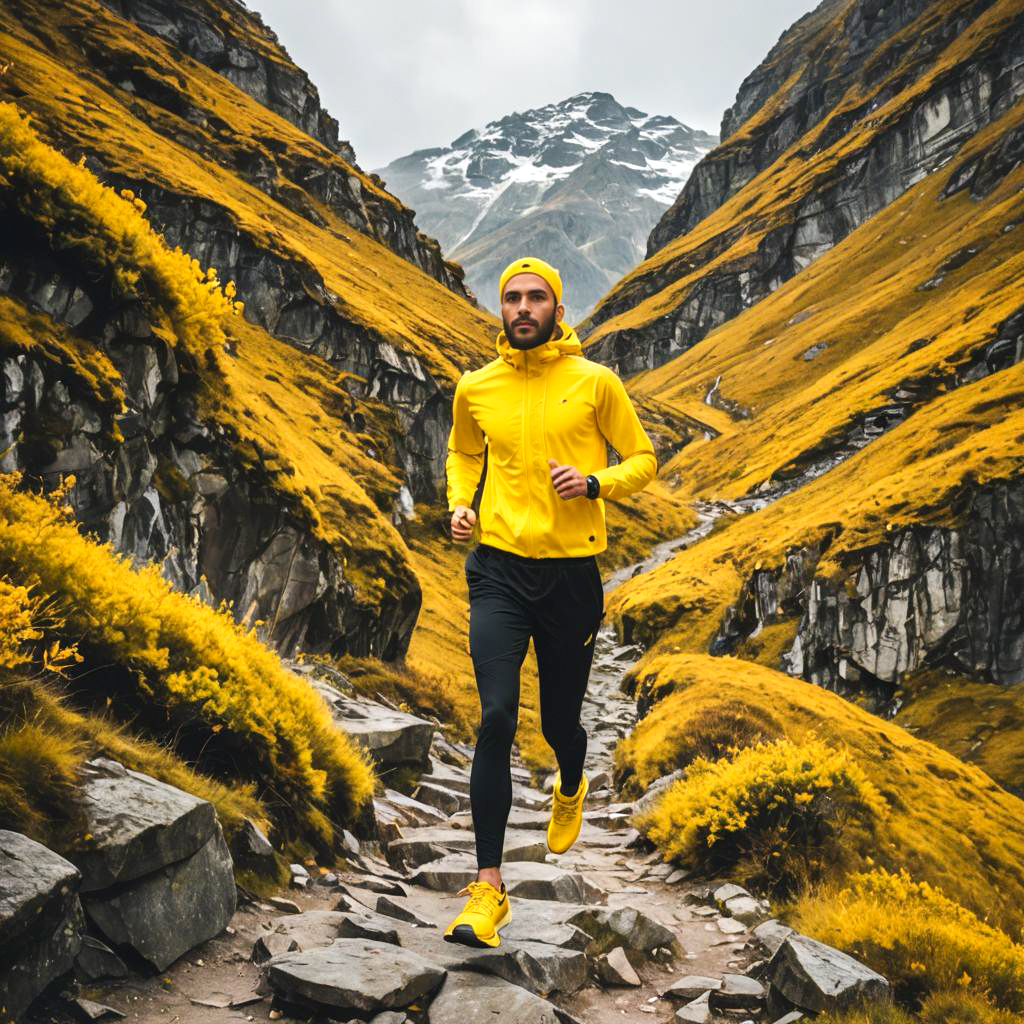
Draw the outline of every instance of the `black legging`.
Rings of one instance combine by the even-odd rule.
[[[557,756],[563,793],[574,794],[580,785],[588,737],[579,720],[592,660],[595,636],[603,615],[604,603],[600,573],[594,556],[535,559],[527,558],[486,545],[479,545],[465,559],[470,598],[470,646],[481,704],[481,721],[472,767],[470,793],[479,868],[501,865],[505,829],[512,802],[510,756],[518,719],[521,667],[532,635],[538,664],[542,734]]]

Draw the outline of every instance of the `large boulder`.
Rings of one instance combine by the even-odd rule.
[[[236,893],[231,858],[219,824],[211,838],[191,857],[162,868],[123,887],[86,894],[83,898],[87,914],[103,934],[116,946],[129,949],[146,960],[157,970],[163,970],[191,948],[221,932],[232,918],[236,904]]]
[[[69,854],[82,874],[81,892],[90,892],[133,880],[191,856],[207,843],[218,827],[213,804],[105,758],[96,758],[83,765],[81,790],[90,838],[87,845]]]
[[[338,1015],[357,1015],[363,1018],[379,1011],[401,1009],[434,992],[443,982],[447,973],[444,968],[407,949],[387,943],[353,938],[336,939],[331,945],[302,952],[297,951],[280,954],[266,962],[267,979],[273,991],[288,1003],[317,1010],[325,1008]]]
[[[77,893],[81,875],[73,864],[40,844],[18,833],[0,830],[0,997],[3,1019],[18,1019],[45,987],[70,969],[81,945],[84,921]]]
[[[799,1008],[816,1012],[838,1010],[878,1001],[887,1001],[892,997],[889,982],[883,976],[841,951],[803,935],[793,933],[781,944],[769,964],[766,973],[773,987],[791,1004]]]

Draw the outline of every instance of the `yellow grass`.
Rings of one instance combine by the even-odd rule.
[[[286,672],[276,654],[236,624],[228,609],[214,609],[174,591],[155,565],[138,571],[109,547],[83,537],[66,515],[45,500],[17,490],[11,474],[0,477],[0,573],[15,583],[29,586],[53,603],[59,618],[52,628],[53,639],[77,639],[106,670],[78,674],[82,695],[97,707],[109,696],[118,715],[132,716],[153,735],[172,737],[182,750],[195,750],[201,764],[208,763],[256,784],[284,838],[315,827],[320,841],[329,845],[333,838],[323,813],[342,825],[371,797],[373,773],[363,753],[335,726],[325,705],[304,679]]]
[[[981,770],[814,685],[736,658],[683,653],[662,655],[648,667],[671,690],[619,746],[617,768],[640,792],[657,778],[687,764],[694,755],[695,740],[720,709],[731,709],[735,719],[746,715],[744,744],[763,732],[784,736],[797,745],[812,736],[847,752],[888,804],[888,813],[873,831],[852,823],[844,833],[843,844],[851,869],[906,868],[914,878],[939,887],[951,898],[1017,937],[1024,922],[1024,802],[1006,792]]]

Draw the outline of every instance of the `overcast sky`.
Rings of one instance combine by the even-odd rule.
[[[688,125],[717,133],[723,111],[732,103],[741,80],[759,64],[783,31],[817,4],[816,0],[491,0],[370,0],[247,0],[275,31],[295,62],[310,74],[328,111],[337,118],[363,169],[372,170],[416,149],[445,145],[466,131],[510,113],[544,105],[590,89],[611,92],[621,104],[675,117]]]

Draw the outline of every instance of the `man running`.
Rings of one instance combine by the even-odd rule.
[[[480,948],[500,945],[499,929],[509,921],[509,899],[500,872],[505,829],[512,802],[510,755],[517,726],[521,667],[532,636],[538,664],[542,731],[558,762],[547,841],[551,852],[565,853],[579,836],[588,781],[583,771],[587,740],[580,713],[604,605],[602,583],[595,556],[607,547],[603,499],[638,492],[653,479],[657,466],[653,449],[619,377],[610,369],[585,358],[574,330],[563,324],[562,283],[558,271],[543,260],[525,257],[510,264],[501,275],[499,292],[504,329],[496,339],[498,357],[478,370],[464,374],[456,387],[446,469],[452,538],[469,542],[477,522],[473,501],[482,473],[479,544],[465,559],[470,602],[470,647],[481,704],[481,722],[472,766],[470,792],[478,868],[466,906],[446,930],[444,939]],[[607,443],[621,455],[620,464],[607,466]]]

